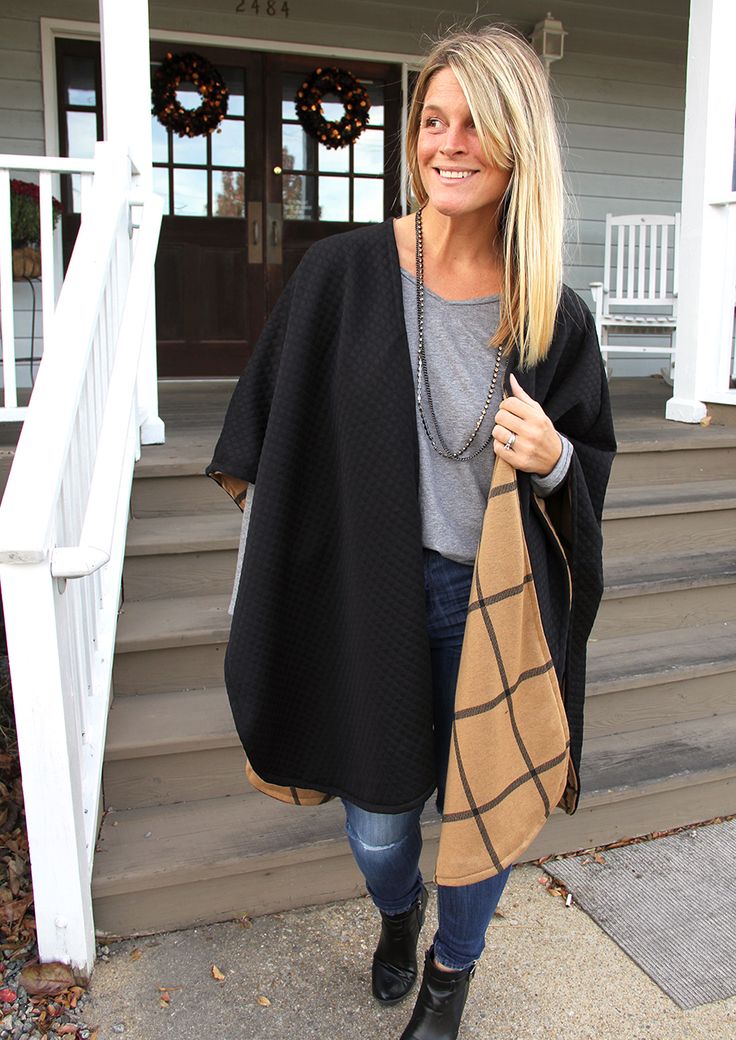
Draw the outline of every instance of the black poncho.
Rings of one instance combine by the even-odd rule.
[[[398,254],[391,221],[322,240],[308,251],[283,293],[234,392],[208,474],[236,493],[247,483],[257,484],[225,666],[227,689],[237,729],[253,770],[267,783],[343,796],[369,811],[400,812],[421,804],[434,790],[431,681],[425,615],[414,386],[405,330]],[[606,381],[592,315],[573,291],[563,286],[553,341],[546,361],[523,373],[511,357],[505,383],[512,371],[575,448],[567,481],[546,503],[568,560],[545,522],[526,473],[517,474],[521,514],[544,631],[564,699],[570,734],[570,760],[577,774],[582,741],[586,643],[602,593],[601,518],[604,494],[615,449]],[[572,582],[572,607],[569,602],[568,564]]]

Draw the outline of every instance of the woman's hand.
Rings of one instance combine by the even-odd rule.
[[[559,459],[562,451],[562,442],[551,421],[542,408],[521,386],[512,373],[510,380],[513,396],[505,399],[495,417],[495,424],[492,431],[495,453],[503,456],[513,468],[543,476],[549,474]],[[512,444],[510,450],[507,446],[511,438]]]

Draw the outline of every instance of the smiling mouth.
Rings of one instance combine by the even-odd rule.
[[[441,178],[447,180],[464,180],[469,178],[477,171],[471,170],[459,170],[451,169],[435,168],[436,171]]]

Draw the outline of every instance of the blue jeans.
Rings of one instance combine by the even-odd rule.
[[[449,560],[432,550],[424,549],[425,590],[433,688],[437,808],[442,811],[457,680],[473,567]],[[403,913],[415,903],[421,893],[422,879],[419,864],[422,841],[419,821],[423,807],[399,814],[371,813],[343,800],[346,812],[346,830],[354,857],[365,878],[368,891],[377,907],[389,916]],[[509,867],[500,874],[477,883],[456,887],[437,885],[439,927],[434,939],[435,959],[445,966],[457,970],[468,968],[480,957],[485,944],[485,935],[510,872]]]

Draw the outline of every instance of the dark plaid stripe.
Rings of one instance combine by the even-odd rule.
[[[534,782],[547,814],[549,814],[550,808],[549,799],[539,778],[536,773],[533,763],[521,735],[516,718],[513,699],[509,694],[509,686],[496,634],[486,607],[481,605],[482,614],[494,652],[501,680],[506,696],[509,713],[509,718],[517,745],[530,773],[530,777]],[[483,598],[479,574],[476,573],[477,598],[480,603]]]
[[[524,578],[522,583],[492,595],[475,600],[469,604],[468,613],[483,606],[490,606],[519,594],[523,589],[525,585],[533,581],[533,576],[529,572]]]
[[[515,479],[510,482],[491,488],[488,498],[494,498],[515,490],[517,486],[517,481]]]
[[[487,813],[499,804],[515,790],[532,779],[532,772],[526,772],[513,781],[492,800],[479,806],[473,804],[471,809],[453,813],[445,813],[442,818],[443,822],[461,822],[473,818],[479,819],[479,814]],[[563,752],[534,769],[535,774],[548,771],[561,763],[567,758],[569,745],[568,741]]]
[[[512,696],[521,684],[527,680],[546,673],[554,666],[551,657],[545,664],[523,671],[519,676],[515,683],[491,700],[470,708],[455,711],[454,719],[458,720],[478,715],[489,711],[508,697]]]
[[[301,801],[298,794],[297,788],[292,785],[289,789],[292,797],[296,805],[301,805]]]
[[[453,726],[453,739],[458,769],[468,803],[472,807],[469,816],[474,816],[476,824],[489,855],[497,871],[499,872],[504,868],[496,852],[485,824],[480,815],[481,810],[476,807],[473,795],[462,760],[456,727]],[[443,815],[443,821],[449,818]]]

